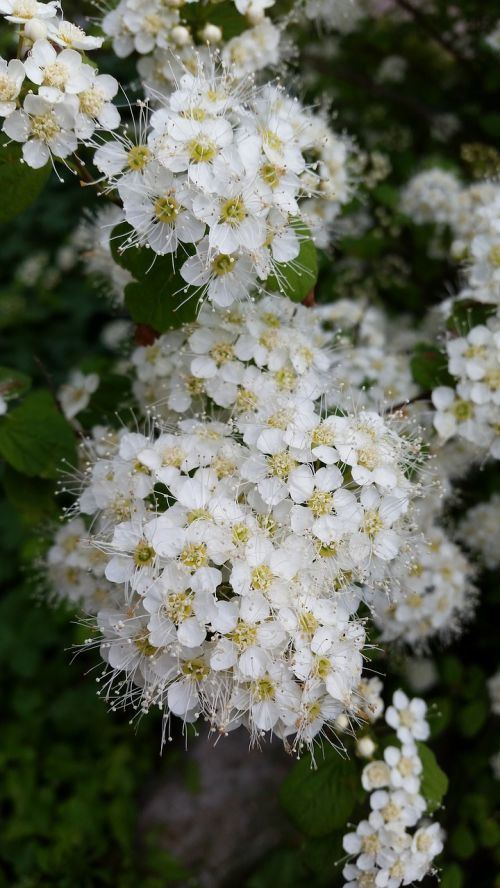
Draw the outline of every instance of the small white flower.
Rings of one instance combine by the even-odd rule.
[[[16,59],[7,62],[2,58],[0,58],[0,116],[7,117],[15,111],[17,106],[16,100],[19,94],[26,75],[25,68],[22,62]]]

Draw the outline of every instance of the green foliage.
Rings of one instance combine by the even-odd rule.
[[[137,323],[148,325],[160,333],[194,320],[198,310],[198,297],[195,289],[187,286],[175,266],[173,255],[159,256],[146,247],[137,247],[123,248],[129,229],[123,224],[114,229],[112,237],[112,249],[115,260],[132,274],[136,282],[129,283],[125,290],[125,302],[132,318]]]
[[[453,379],[447,369],[447,356],[432,344],[424,343],[420,343],[415,347],[415,351],[410,363],[410,367],[414,381],[425,391],[429,391],[438,386],[443,385],[453,385]]]
[[[31,386],[31,380],[27,375],[18,371],[5,367],[0,367],[0,397],[7,401],[19,397],[27,392]]]
[[[0,419],[0,455],[16,470],[30,477],[38,477],[46,479],[57,479],[63,470],[76,464],[76,454],[74,432],[58,409],[53,399],[47,391],[37,391],[27,395],[20,406],[13,409]]]
[[[418,753],[422,763],[423,768],[422,773],[421,792],[427,803],[427,808],[430,814],[439,808],[448,789],[448,778],[438,764],[434,752],[426,745],[420,742],[418,744]]]
[[[323,836],[345,825],[354,808],[359,790],[359,771],[354,759],[342,757],[337,750],[326,747],[323,754],[318,754],[317,767],[312,767],[311,758],[307,753],[294,767],[283,783],[280,793],[281,804],[292,821],[307,836]]]
[[[274,275],[267,279],[266,285],[270,291],[278,291],[285,296],[295,302],[303,302],[315,287],[318,277],[318,261],[316,249],[309,231],[304,225],[296,224],[295,228],[300,240],[300,251],[296,259],[288,263],[276,263]]]
[[[21,146],[13,142],[7,143],[3,137],[0,141],[0,192],[1,196],[0,209],[0,225],[9,222],[28,208],[36,199],[45,185],[50,175],[52,168],[50,163],[37,170],[33,169],[21,162],[22,155]]]

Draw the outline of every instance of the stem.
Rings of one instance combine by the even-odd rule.
[[[431,390],[421,393],[420,393],[412,398],[398,403],[388,408],[383,412],[386,414],[390,414],[398,411],[403,409],[411,404],[416,403],[422,401],[429,401],[431,394]]]
[[[24,33],[20,24],[18,34],[18,42],[16,55],[16,59],[21,59],[22,52],[24,43]]]
[[[66,165],[78,175],[80,176],[80,185],[83,187],[90,186],[97,189],[99,197],[103,197],[115,204],[121,207],[121,203],[119,199],[114,197],[108,192],[104,192],[99,189],[99,183],[95,181],[83,161],[74,153],[72,156],[72,160],[65,161]]]

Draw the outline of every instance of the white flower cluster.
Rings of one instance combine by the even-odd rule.
[[[448,370],[456,378],[456,387],[440,386],[432,391],[432,400],[435,407],[434,426],[442,441],[458,435],[496,458],[500,458],[500,321],[496,315],[483,324],[473,327],[467,335],[447,340]]]
[[[105,556],[104,578],[117,589],[97,614],[102,656],[110,666],[105,691],[112,700],[130,702],[145,711],[153,704],[190,722],[203,715],[214,729],[226,731],[245,723],[253,739],[268,731],[307,744],[342,712],[356,718],[362,708],[358,693],[365,631],[355,615],[361,599],[361,585],[383,578],[407,537],[409,507],[420,486],[407,478],[416,446],[375,412],[324,414],[321,406],[328,388],[329,355],[314,342],[314,324],[307,309],[279,297],[268,297],[257,304],[245,303],[236,311],[204,310],[190,330],[169,334],[133,355],[137,369],[164,368],[165,395],[169,410],[185,416],[156,427],[147,435],[125,431],[89,446],[90,452],[77,510],[90,518],[86,547]],[[86,605],[98,596],[94,590],[86,595]],[[101,572],[93,580],[102,594]]]
[[[26,163],[33,168],[43,167],[51,158],[64,159],[76,151],[79,141],[87,141],[99,127],[108,130],[116,129],[120,122],[119,112],[111,101],[118,91],[118,83],[112,76],[98,73],[93,66],[85,62],[83,53],[100,46],[103,39],[86,35],[82,29],[60,17],[58,2],[41,3],[36,0],[0,0],[0,12],[6,20],[19,26],[20,57],[7,62],[0,58],[0,116],[5,117],[2,130],[11,139],[23,145],[23,156]]]
[[[429,736],[425,702],[418,698],[410,699],[399,689],[394,695],[393,703],[386,711],[385,720],[396,732],[398,744],[385,747],[383,760],[375,760],[366,765],[362,774],[362,786],[370,795],[370,813],[367,819],[360,822],[355,831],[344,836],[343,845],[348,855],[356,858],[346,864],[343,871],[344,888],[396,888],[422,880],[431,872],[433,861],[443,848],[443,829],[425,816],[426,802],[421,793],[422,765],[416,742],[424,740]]]
[[[478,553],[483,563],[487,568],[492,570],[500,565],[500,494],[493,494],[487,502],[480,503],[468,510],[459,525],[457,535],[460,540],[471,550]]]
[[[195,0],[120,0],[117,6],[104,16],[102,26],[104,33],[111,38],[114,52],[122,58],[134,53],[139,54],[138,71],[148,86],[156,91],[171,87],[181,67],[196,69],[199,57],[207,58],[206,45],[221,47],[221,59],[236,77],[242,77],[279,62],[281,31],[264,12],[274,5],[275,0],[234,0],[234,13],[226,25],[233,30],[235,24],[240,33],[227,39],[224,26],[212,22],[207,5]]]
[[[114,135],[97,148],[93,160],[112,188],[118,191],[131,232],[120,249],[144,244],[161,256],[196,244],[196,251],[179,267],[182,278],[200,294],[218,305],[226,306],[264,285],[272,274],[281,285],[284,263],[295,263],[300,272],[299,254],[304,233],[301,199],[314,194],[337,205],[348,198],[345,144],[331,132],[321,118],[315,117],[278,87],[269,85],[260,90],[235,81],[225,72],[218,73],[200,66],[195,75],[184,73],[178,86],[151,116],[149,129],[142,144],[132,144],[124,135]]]
[[[326,343],[334,349],[336,387],[345,393],[348,400],[354,397],[357,404],[367,409],[382,410],[408,401],[418,394],[419,389],[413,381],[410,366],[410,357],[419,334],[404,317],[392,322],[383,311],[363,300],[340,299],[331,304],[314,308],[321,321]]]
[[[402,191],[400,204],[402,212],[419,224],[426,224],[431,223],[451,225],[456,217],[458,211],[461,186],[454,174],[439,168],[434,168],[424,171],[414,176]]]
[[[473,569],[459,548],[438,525],[430,525],[422,535],[412,539],[412,544],[406,556],[402,551],[392,571],[396,582],[391,596],[383,590],[375,590],[370,602],[375,623],[381,629],[381,641],[401,641],[415,649],[423,647],[429,639],[438,635],[449,637],[457,632],[473,606],[474,594],[472,583]]]

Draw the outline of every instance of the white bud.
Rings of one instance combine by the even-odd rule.
[[[342,715],[337,716],[335,720],[335,726],[337,729],[342,731],[347,729],[349,725],[349,718],[344,714],[340,714]]]
[[[356,748],[357,755],[363,758],[371,758],[376,748],[376,744],[374,742],[370,737],[366,736],[366,737],[361,738],[357,741]]]
[[[219,43],[222,39],[222,30],[217,26],[210,23],[207,23],[203,29],[200,34],[201,39],[207,43],[214,44]]]
[[[181,25],[177,25],[172,29],[171,33],[171,37],[173,41],[176,45],[180,47],[189,45],[192,41],[191,33],[190,33],[189,29]]]
[[[253,7],[251,3],[248,9],[247,8],[246,17],[251,25],[256,25],[263,21],[265,17],[264,11],[262,9]]]
[[[30,40],[34,43],[36,41],[45,39],[47,35],[47,28],[46,24],[39,20],[33,19],[33,20],[26,22],[24,28],[24,37]]]

